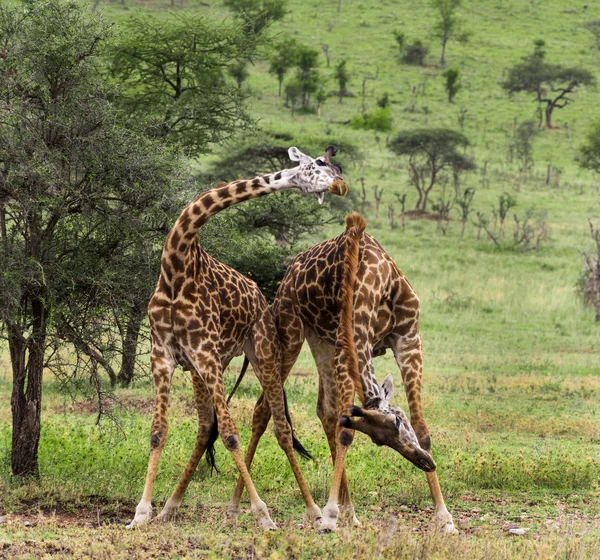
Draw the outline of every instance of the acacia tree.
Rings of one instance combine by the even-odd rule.
[[[457,16],[456,12],[460,6],[461,0],[431,0],[431,5],[437,13],[438,19],[433,27],[433,35],[440,40],[442,48],[440,62],[443,66],[445,63],[445,55],[447,43],[452,39],[465,40],[466,36],[461,31],[460,21]]]
[[[541,105],[545,105],[545,124],[547,128],[552,128],[552,115],[554,110],[564,108],[574,100],[568,96],[575,92],[580,85],[592,85],[596,82],[593,75],[589,70],[578,67],[565,67],[561,65],[548,63],[545,59],[544,42],[538,39],[535,44],[534,53],[523,58],[522,62],[509,69],[506,78],[502,83],[502,87],[510,94],[522,92],[533,93],[537,102]]]
[[[112,75],[119,81],[121,91],[116,100],[130,118],[132,124],[144,123],[149,134],[163,141],[181,147],[186,154],[195,156],[209,151],[211,144],[228,139],[252,123],[245,104],[247,94],[226,76],[235,72],[239,64],[252,59],[260,40],[253,34],[246,34],[236,26],[226,23],[216,24],[203,15],[169,13],[166,19],[142,12],[127,19],[122,24],[122,30],[115,46],[111,64]]]
[[[426,211],[428,198],[435,185],[439,183],[446,171],[449,170],[453,172],[473,169],[475,165],[457,150],[469,146],[469,140],[461,133],[450,129],[440,128],[427,128],[401,132],[390,142],[390,149],[398,155],[408,158],[408,168],[410,181],[418,192],[418,199],[415,209]]]
[[[136,276],[125,274],[114,265],[118,259],[126,260],[129,249],[157,242],[151,233],[161,230],[170,219],[166,214],[179,166],[173,153],[140,135],[120,127],[106,87],[96,68],[98,53],[107,43],[110,28],[97,18],[89,18],[77,3],[58,0],[30,3],[27,10],[0,6],[0,33],[3,45],[0,67],[0,320],[9,347],[13,378],[11,405],[13,426],[11,468],[15,475],[37,474],[43,368],[52,365],[61,345],[67,343],[90,364],[111,367],[106,354],[106,315],[112,304],[115,310],[124,305],[115,292],[142,290],[149,280],[144,275],[157,264],[145,259]],[[77,358],[74,369],[82,365]],[[112,303],[106,298],[113,293]]]

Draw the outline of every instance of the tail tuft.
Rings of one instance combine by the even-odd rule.
[[[357,228],[357,233],[361,233],[365,230],[367,226],[367,222],[365,218],[361,215],[355,212],[354,213],[347,215],[345,219],[346,231],[350,230],[352,228]]]

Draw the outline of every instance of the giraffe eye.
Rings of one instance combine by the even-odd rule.
[[[316,163],[317,165],[321,166],[325,166],[328,164],[325,161],[318,159],[317,158]]]

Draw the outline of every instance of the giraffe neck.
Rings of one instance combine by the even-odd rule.
[[[297,168],[284,170],[247,180],[238,180],[205,192],[193,201],[184,209],[170,232],[169,237],[185,240],[188,244],[196,235],[201,227],[214,215],[227,208],[238,203],[289,188],[299,188],[296,179]],[[175,249],[178,243],[168,245]]]

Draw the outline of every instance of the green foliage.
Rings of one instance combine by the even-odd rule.
[[[277,77],[279,84],[279,97],[281,97],[282,84],[286,74],[289,70],[297,64],[298,60],[298,44],[292,37],[275,44],[272,52],[269,58],[269,72]]]
[[[319,82],[318,63],[319,51],[305,46],[298,47],[297,62],[297,71],[296,78],[301,87],[302,105],[306,105],[309,101],[310,94],[315,93],[318,89]]]
[[[422,66],[425,64],[425,59],[429,52],[429,48],[423,45],[422,41],[417,40],[412,43],[407,43],[404,49],[403,55],[401,57],[401,61],[406,64]]]
[[[456,69],[447,69],[442,75],[445,79],[445,88],[448,95],[448,101],[452,104],[455,95],[463,86],[458,82],[459,78],[459,71]]]
[[[348,60],[342,59],[336,66],[334,75],[338,83],[339,101],[341,103],[350,79],[348,73],[346,66]]]
[[[44,366],[63,378],[87,374],[101,393],[97,368],[101,367],[115,381],[113,361],[121,350],[119,323],[141,299],[143,311],[159,268],[158,250],[164,227],[173,218],[172,205],[183,189],[178,154],[121,125],[109,97],[115,94],[98,74],[98,53],[109,44],[109,27],[98,18],[88,16],[77,3],[50,0],[30,5],[26,12],[10,7],[0,10],[0,34],[3,38],[3,55],[0,61],[0,185],[1,208],[0,249],[0,320],[9,340],[13,372],[13,404],[15,444],[12,457],[14,474],[25,474],[37,471],[37,443],[41,405],[41,379]],[[65,346],[75,357],[65,360],[61,353]],[[23,422],[22,409],[28,409],[27,422]]]
[[[124,20],[120,26],[121,30],[111,62],[112,77],[119,82],[122,94],[115,99],[134,124],[143,122],[152,136],[181,147],[188,155],[196,155],[208,152],[212,144],[226,140],[252,123],[245,104],[247,93],[223,77],[253,57],[258,41],[254,34],[248,35],[229,23],[216,24],[207,17],[199,14],[171,13],[166,19],[147,13],[139,13]]]
[[[389,105],[383,107],[379,107],[371,112],[368,112],[363,115],[357,115],[351,119],[350,125],[353,129],[374,130],[383,132],[392,130],[392,117]]]
[[[460,5],[462,0],[431,0],[431,5],[437,13],[438,19],[433,28],[433,35],[440,40],[442,47],[440,61],[442,65],[445,63],[445,54],[447,42],[458,35],[460,31],[460,22],[457,17],[456,12]]]
[[[600,121],[596,121],[592,125],[586,136],[585,143],[580,146],[577,161],[582,168],[592,170],[599,174],[600,170]]]
[[[287,14],[287,4],[286,0],[224,0],[224,5],[234,12],[239,19],[243,22],[244,31],[248,34],[258,35],[272,23],[281,19]]]

